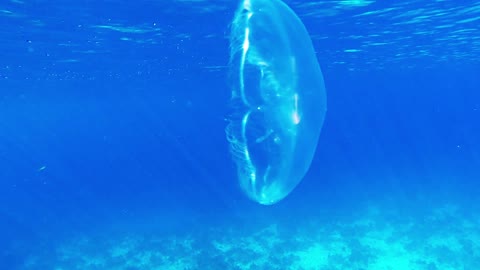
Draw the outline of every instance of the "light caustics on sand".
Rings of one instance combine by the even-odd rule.
[[[298,184],[308,171],[314,155],[326,112],[326,93],[322,73],[316,58],[311,39],[304,25],[294,12],[281,0],[243,0],[235,14],[232,24],[230,40],[230,59],[229,68],[232,93],[232,110],[226,132],[233,160],[236,165],[239,184],[244,193],[253,200],[266,205],[273,204],[285,198]]]

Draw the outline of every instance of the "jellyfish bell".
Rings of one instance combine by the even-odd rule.
[[[279,0],[243,0],[236,12],[232,24],[230,39],[230,58],[229,67],[232,96],[232,114],[228,117],[229,123],[226,129],[226,136],[229,143],[231,155],[237,169],[237,176],[240,187],[249,198],[261,204],[273,204],[283,199],[294,189],[307,173],[313,158],[326,113],[326,93],[322,73],[316,58],[312,42],[305,27],[299,18],[286,4]]]

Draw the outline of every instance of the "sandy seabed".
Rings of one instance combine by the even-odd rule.
[[[285,227],[280,223],[274,223],[248,231],[237,225],[208,228],[201,233],[192,233],[162,236],[133,234],[110,237],[97,238],[87,235],[79,235],[66,240],[55,248],[54,256],[47,258],[41,255],[31,255],[25,263],[23,269],[28,270],[38,269],[40,265],[46,269],[61,270],[94,269],[111,270],[154,270],[227,269],[237,270],[256,269],[329,270],[351,269],[356,270],[443,270],[476,269],[480,266],[480,216],[469,215],[465,216],[456,205],[447,204],[430,211],[426,214],[415,218],[402,215],[399,219],[391,218],[391,209],[388,215],[380,207],[370,206],[362,213],[348,221],[327,223],[313,220],[309,220],[298,227]]]

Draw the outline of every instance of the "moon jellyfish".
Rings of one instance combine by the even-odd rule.
[[[326,112],[326,95],[322,73],[316,58],[312,42],[304,25],[294,12],[281,0],[243,0],[235,15],[232,23],[230,41],[230,60],[229,67],[232,92],[232,111],[226,131],[232,157],[237,169],[237,174],[240,187],[247,196],[258,203],[268,205],[276,203],[286,197],[298,184],[308,171],[314,155]]]

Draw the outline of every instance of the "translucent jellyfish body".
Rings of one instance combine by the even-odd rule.
[[[294,12],[281,0],[243,0],[236,12],[231,29],[230,44],[231,48],[229,68],[232,93],[232,110],[226,132],[233,160],[236,165],[238,180],[241,188],[249,198],[262,204],[273,204],[285,198],[298,184],[308,171],[314,155],[326,112],[326,93],[322,73],[316,58],[312,42],[304,25]]]

